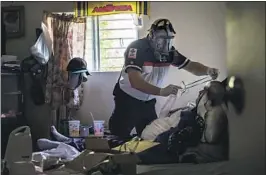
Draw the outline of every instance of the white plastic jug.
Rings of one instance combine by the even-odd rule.
[[[10,168],[10,165],[15,162],[30,162],[32,159],[32,142],[30,128],[27,126],[22,126],[17,128],[10,133],[6,150],[5,156],[5,160],[7,164],[7,167]]]

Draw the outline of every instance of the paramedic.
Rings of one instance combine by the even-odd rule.
[[[125,64],[117,83],[116,84],[113,92],[115,104],[115,108],[109,121],[109,127],[112,134],[124,138],[129,137],[133,128],[135,128],[138,135],[140,135],[145,127],[147,125],[157,118],[155,108],[156,100],[156,96],[161,96],[165,97],[173,94],[177,94],[179,87],[171,84],[163,88],[161,88],[162,81],[167,74],[170,64],[180,69],[183,69],[197,76],[209,75],[215,80],[218,76],[218,70],[214,68],[210,68],[200,63],[192,61],[187,58],[180,53],[172,46],[174,38],[175,31],[169,20],[165,19],[157,19],[152,25],[147,36],[147,37],[132,42],[125,51]]]

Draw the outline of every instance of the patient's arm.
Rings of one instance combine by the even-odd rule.
[[[219,141],[220,135],[226,130],[224,130],[227,126],[227,116],[225,112],[222,107],[218,106],[220,107],[215,107],[211,110],[206,113],[205,122],[205,130],[203,136],[204,137],[203,140],[208,143],[214,143]]]

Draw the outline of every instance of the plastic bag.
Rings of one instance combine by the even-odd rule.
[[[160,112],[159,117],[159,118],[163,117],[161,118],[167,117],[169,113],[173,107],[173,105],[174,105],[176,101],[177,95],[170,95],[166,101],[166,102],[162,108]]]
[[[30,49],[31,54],[32,54],[39,63],[43,65],[47,63],[48,62],[50,57],[52,53],[52,41],[49,34],[47,27],[42,23],[42,30],[43,30],[42,34],[41,34],[36,42]]]

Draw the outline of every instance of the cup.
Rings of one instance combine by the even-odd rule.
[[[90,127],[85,125],[81,125],[83,126],[80,126],[80,136],[83,137],[87,137],[89,134]]]
[[[80,121],[78,120],[70,120],[72,121],[68,121],[69,125],[69,136],[72,137],[79,137],[80,125]]]
[[[94,135],[97,136],[104,136],[104,125],[105,121],[101,120],[94,120],[93,124],[94,122]]]

